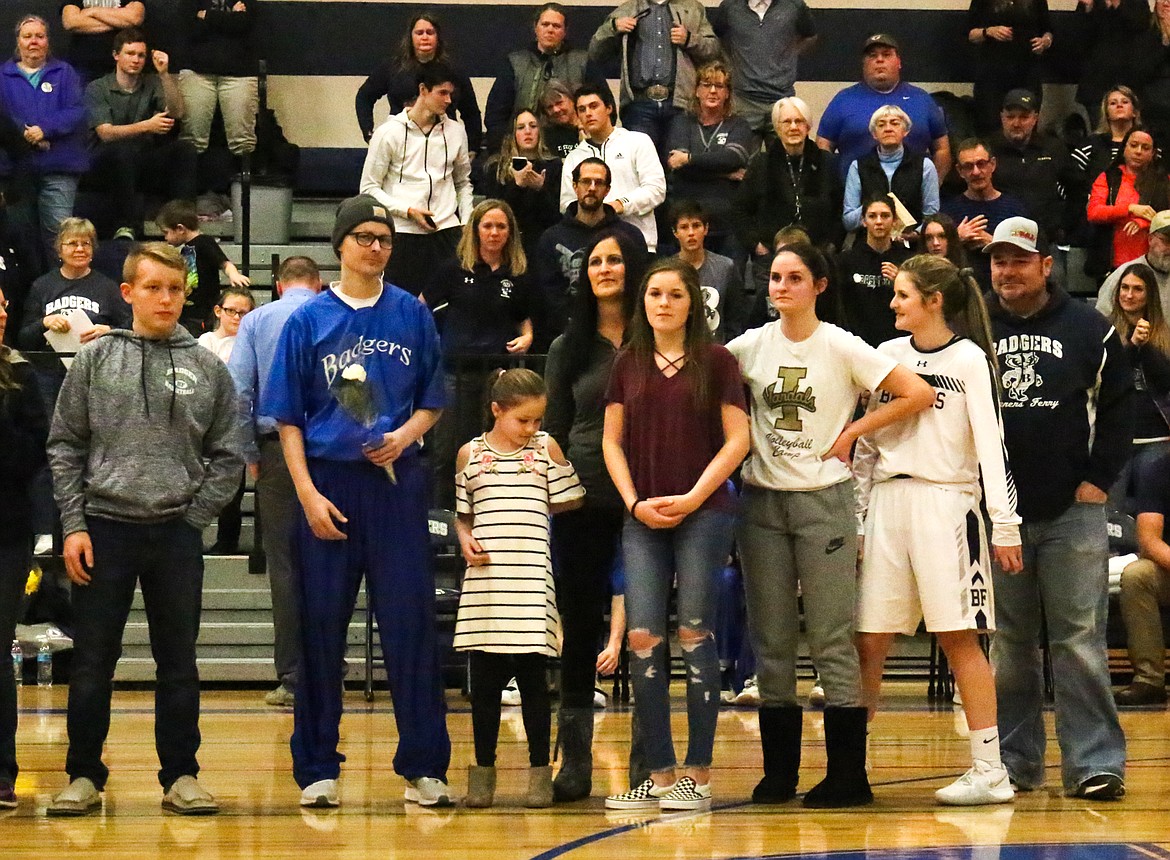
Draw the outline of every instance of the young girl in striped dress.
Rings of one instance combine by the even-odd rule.
[[[500,720],[501,692],[511,677],[517,678],[531,769],[525,805],[532,808],[552,806],[552,773],[549,765],[550,705],[546,676],[548,658],[557,656],[560,625],[551,566],[549,515],[580,506],[585,491],[556,441],[540,429],[548,398],[541,376],[523,368],[494,372],[487,385],[492,428],[461,447],[456,466],[456,525],[462,553],[468,565],[458,610],[454,640],[455,649],[469,651],[469,676],[476,764],[469,766],[469,787],[465,802],[468,807],[489,807],[493,803],[496,779],[495,759]]]

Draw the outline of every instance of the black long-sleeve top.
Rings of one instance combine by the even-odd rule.
[[[374,129],[373,112],[374,106],[381,97],[388,98],[391,114],[399,113],[418,96],[418,87],[415,68],[404,68],[395,61],[386,61],[374,70],[358,90],[355,97],[355,112],[364,138],[369,141]],[[474,153],[478,151],[483,140],[482,119],[480,110],[469,77],[456,69],[455,74],[455,96],[446,114],[451,118],[462,120],[467,134],[469,152]]]

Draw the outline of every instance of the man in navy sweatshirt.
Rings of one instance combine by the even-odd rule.
[[[1124,795],[1125,742],[1112,696],[1106,656],[1107,568],[1106,497],[1131,448],[1133,418],[1132,375],[1117,335],[1105,318],[1048,281],[1053,262],[1033,220],[1013,216],[999,223],[988,246],[994,295],[987,298],[999,363],[1005,440],[1018,493],[1017,509],[1022,518],[1024,569],[1019,575],[995,571],[995,596],[998,630],[992,644],[1003,761],[1018,790],[1040,789],[1044,781],[1045,730],[1040,647],[1041,628],[1045,621],[1055,689],[1057,735],[1062,755],[1062,781],[1065,794],[1093,800],[1116,800]]]

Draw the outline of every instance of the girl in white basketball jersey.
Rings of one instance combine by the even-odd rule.
[[[986,309],[970,269],[959,270],[947,259],[922,254],[906,261],[894,282],[895,327],[911,336],[883,343],[879,349],[924,378],[936,390],[934,407],[898,424],[886,426],[859,439],[854,464],[860,509],[864,518],[863,564],[859,587],[858,638],[864,698],[872,719],[877,704],[884,663],[895,633],[913,634],[923,616],[928,630],[936,634],[955,675],[965,708],[974,764],[957,782],[936,792],[938,802],[952,806],[1010,802],[1015,794],[1000,759],[994,681],[977,636],[994,628],[991,568],[980,505],[980,476],[991,522],[994,561],[1009,574],[1023,569],[1014,485],[1007,464],[998,412],[994,354]],[[878,407],[889,395],[878,390],[869,407]]]

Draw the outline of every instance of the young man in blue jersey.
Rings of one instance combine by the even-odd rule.
[[[426,524],[428,471],[419,461],[419,438],[436,423],[445,401],[438,339],[429,310],[410,294],[382,280],[395,238],[390,211],[371,196],[361,195],[341,202],[331,240],[341,262],[341,280],[297,309],[284,325],[260,412],[277,420],[284,455],[303,511],[294,538],[301,587],[302,653],[295,700],[292,748],[294,776],[302,789],[301,806],[328,807],[339,805],[337,785],[343,755],[338,752],[343,657],[348,625],[363,574],[378,623],[399,736],[393,769],[407,780],[406,799],[427,807],[452,804],[445,780],[450,754],[434,627],[434,585]],[[369,429],[344,412],[334,394],[339,379],[362,376],[377,418]]]

